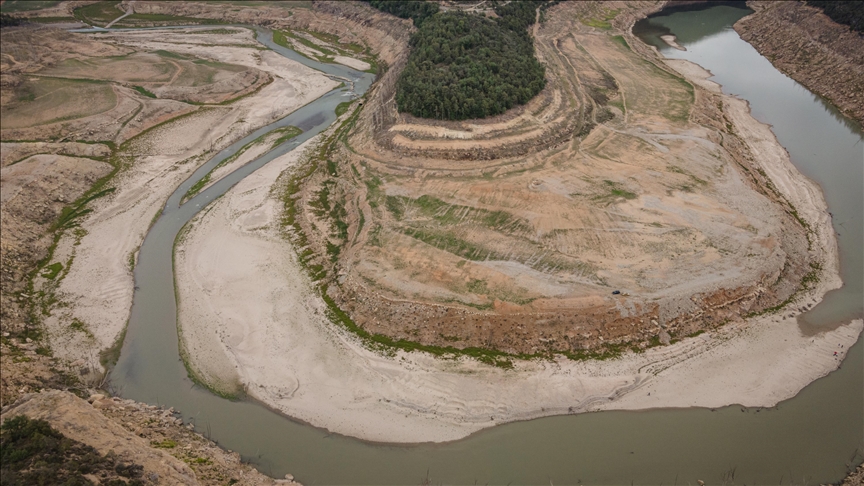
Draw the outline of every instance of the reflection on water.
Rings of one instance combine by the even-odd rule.
[[[747,7],[745,1],[718,2],[684,5],[667,8],[650,16],[645,20],[636,23],[631,32],[648,44],[658,48],[662,52],[670,46],[661,39],[661,35],[674,34],[679,44],[694,44],[705,38],[726,30],[739,19],[753,11]],[[710,15],[704,14],[706,10],[710,11]]]

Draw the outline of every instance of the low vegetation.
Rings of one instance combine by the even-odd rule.
[[[0,14],[0,28],[4,27],[20,25],[21,21],[17,18],[10,15],[5,14]]]
[[[0,483],[7,486],[60,484],[65,485],[89,485],[94,483],[84,475],[97,478],[100,484],[108,486],[136,486],[145,484],[141,479],[143,472],[143,467],[137,464],[120,462],[111,453],[102,456],[92,447],[68,438],[53,428],[45,420],[32,420],[22,414],[5,420],[0,428]]]
[[[233,162],[243,155],[249,149],[258,144],[269,140],[269,147],[266,151],[271,150],[302,133],[300,128],[293,126],[282,127],[277,128],[259,137],[243,146],[234,154],[220,162],[203,177],[193,184],[184,196],[183,200],[184,202],[198,194],[202,190],[210,184],[213,173],[220,168]]]

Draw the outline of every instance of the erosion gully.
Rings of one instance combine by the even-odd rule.
[[[709,483],[744,484],[801,484],[837,481],[845,475],[848,462],[859,461],[864,450],[864,356],[860,339],[840,369],[806,387],[799,395],[772,408],[759,410],[733,406],[717,409],[659,409],[637,412],[604,412],[546,418],[497,426],[452,443],[405,445],[371,444],[296,422],[255,402],[225,400],[192,383],[178,354],[172,248],[177,233],[194,215],[250,173],[328,127],[335,120],[334,107],[351,93],[340,87],[284,118],[256,131],[220,152],[177,188],[142,245],[136,268],[134,302],[120,359],[110,378],[124,397],[179,409],[184,421],[257,466],[260,471],[278,478],[289,472],[304,484],[420,484],[426,480],[437,484],[694,484],[698,478]],[[725,91],[750,101],[754,117],[769,124],[800,170],[823,187],[839,238],[844,287],[829,294],[824,302],[800,318],[801,328],[811,334],[862,315],[862,189],[864,157],[861,128],[840,115],[833,107],[781,73],[730,28],[734,21],[752,12],[745,8],[723,5],[697,9],[668,9],[638,23],[633,32],[667,56],[692,60],[712,72]],[[214,166],[263,133],[292,124],[305,130],[302,135],[230,174],[181,206],[182,195]],[[364,93],[373,76],[339,66],[313,62],[272,42],[272,32],[258,28],[259,40],[275,52],[329,74],[355,80],[355,94]],[[672,32],[686,51],[669,48],[658,36]]]

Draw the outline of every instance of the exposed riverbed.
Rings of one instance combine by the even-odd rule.
[[[426,474],[435,483],[625,483],[632,480],[641,483],[706,480],[717,481],[731,468],[736,468],[736,482],[763,483],[784,480],[816,482],[838,480],[862,439],[861,342],[852,349],[846,366],[773,409],[685,409],[603,413],[548,418],[499,426],[457,442],[437,445],[401,446],[372,445],[296,423],[251,402],[230,402],[192,385],[178,356],[171,253],[175,234],[200,210],[248,174],[294,147],[286,144],[225,178],[180,207],[179,199],[195,181],[245,143],[278,126],[295,125],[306,130],[299,143],[331,124],[335,105],[346,99],[339,89],[227,148],[177,189],[142,247],[136,271],[136,294],[123,354],[112,376],[124,396],[175,407],[224,447],[237,451],[277,478],[289,471],[308,484],[375,484],[419,483]],[[806,315],[807,332],[817,332],[861,315],[861,130],[830,113],[829,107],[775,70],[729,27],[747,11],[723,6],[650,19],[667,27],[687,51],[679,51],[658,40],[663,55],[693,60],[711,70],[726,90],[750,101],[755,117],[774,126],[775,133],[800,169],[823,186],[839,233],[844,288],[829,295],[825,303]],[[340,76],[360,76],[351,71],[294,58],[319,69],[335,69]],[[294,55],[261,37],[270,48],[289,56]],[[691,26],[701,26],[703,31],[687,33]]]

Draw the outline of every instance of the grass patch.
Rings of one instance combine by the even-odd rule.
[[[339,55],[359,59],[371,65],[365,72],[376,74],[380,71],[378,58],[369,48],[353,43],[340,43],[338,37],[334,35],[315,31],[301,31],[328,44],[327,48],[313,42],[307,38],[290,31],[273,30],[273,41],[278,45],[288,48],[309,59],[324,63],[335,63],[334,56]],[[312,50],[311,56],[295,49],[289,38]]]
[[[63,266],[59,261],[50,265],[43,267],[43,273],[40,274],[41,277],[50,280],[54,280],[59,274],[62,270]]]
[[[598,17],[594,17],[589,19],[582,19],[581,23],[588,26],[604,30],[608,30],[612,28],[610,21],[618,15],[619,11],[617,8],[613,10],[608,10],[601,13]]]
[[[278,138],[271,143],[271,149],[275,148],[287,141],[294,138],[299,135],[303,133],[303,130],[297,127],[293,126],[278,128],[268,133],[268,135],[276,133],[281,134]]]
[[[175,448],[178,444],[173,440],[169,439],[165,439],[161,441],[151,441],[150,445],[155,448],[164,449],[170,449]]]
[[[384,335],[370,333],[358,325],[343,311],[336,305],[335,301],[326,294],[326,286],[322,286],[321,295],[327,305],[328,314],[332,321],[340,325],[359,337],[370,348],[392,355],[397,349],[409,352],[416,351],[426,352],[435,356],[448,356],[452,357],[465,356],[473,358],[490,365],[508,369],[514,367],[511,359],[512,355],[497,350],[473,347],[459,349],[451,346],[443,346],[427,345],[403,339],[396,340]]]
[[[597,195],[593,197],[594,201],[606,204],[610,204],[621,199],[628,200],[636,199],[639,196],[634,193],[622,188],[620,184],[609,180],[604,180],[605,188],[608,192],[604,194]]]
[[[276,44],[294,51],[306,58],[324,63],[333,63],[334,59],[326,55],[322,55],[314,54],[314,52],[323,52],[326,50],[316,46],[316,45],[307,39],[297,36],[289,31],[273,30],[273,40]],[[292,42],[288,41],[288,37],[313,50],[312,57],[303,52],[296,50]],[[333,52],[328,50],[331,55]]]
[[[471,261],[500,260],[505,260],[504,255],[500,255],[479,245],[463,240],[448,232],[440,232],[414,228],[403,228],[403,233],[438,249],[442,250]]]
[[[278,134],[279,136],[273,140],[267,152],[277,147],[283,143],[297,136],[303,132],[300,128],[293,126],[287,126],[274,129],[260,136],[246,144],[236,152],[219,163],[200,179],[193,184],[182,199],[182,202],[187,201],[196,195],[210,183],[213,173],[218,169],[233,162],[253,146],[263,142],[267,138]]]
[[[628,50],[632,50],[624,37],[620,35],[615,35],[617,36],[612,36],[611,39],[616,43],[620,45]]]
[[[343,115],[348,109],[353,102],[354,101],[349,101],[345,102],[342,102],[337,105],[335,109],[335,113],[337,117]]]
[[[152,98],[157,98],[157,96],[143,87],[139,86],[133,86],[133,89],[139,93],[147,97]]]
[[[77,19],[73,17],[32,17],[25,20],[28,22],[43,24],[60,23],[67,23],[76,22]]]
[[[100,363],[106,370],[110,370],[116,364],[119,359],[128,326],[128,320],[122,331],[118,336],[112,346],[101,351],[99,355]]]
[[[87,325],[82,321],[76,318],[75,318],[69,326],[69,328],[75,331],[80,332],[86,335],[93,340],[94,336]]]
[[[73,14],[75,18],[83,22],[103,27],[125,13],[118,8],[120,0],[114,1],[102,1],[74,9]]]
[[[135,13],[124,18],[114,26],[127,26],[132,27],[144,23],[158,23],[162,25],[193,24],[222,24],[226,23],[218,19],[200,18],[168,15],[167,14],[139,13]]]
[[[451,204],[429,195],[424,195],[416,199],[400,196],[386,196],[387,209],[393,211],[396,207],[401,212],[408,208],[413,209],[413,213],[426,218],[430,218],[442,225],[453,225],[463,223],[477,224],[500,232],[513,233],[531,232],[530,223],[507,212],[500,210],[492,211],[463,205]],[[401,215],[396,219],[401,219]]]
[[[62,210],[58,219],[54,224],[53,229],[67,228],[73,225],[75,219],[92,212],[92,209],[86,207],[88,203],[98,198],[105,196],[114,192],[117,188],[111,187],[106,189],[100,190],[91,194],[85,194],[86,197],[72,205],[66,207]]]

